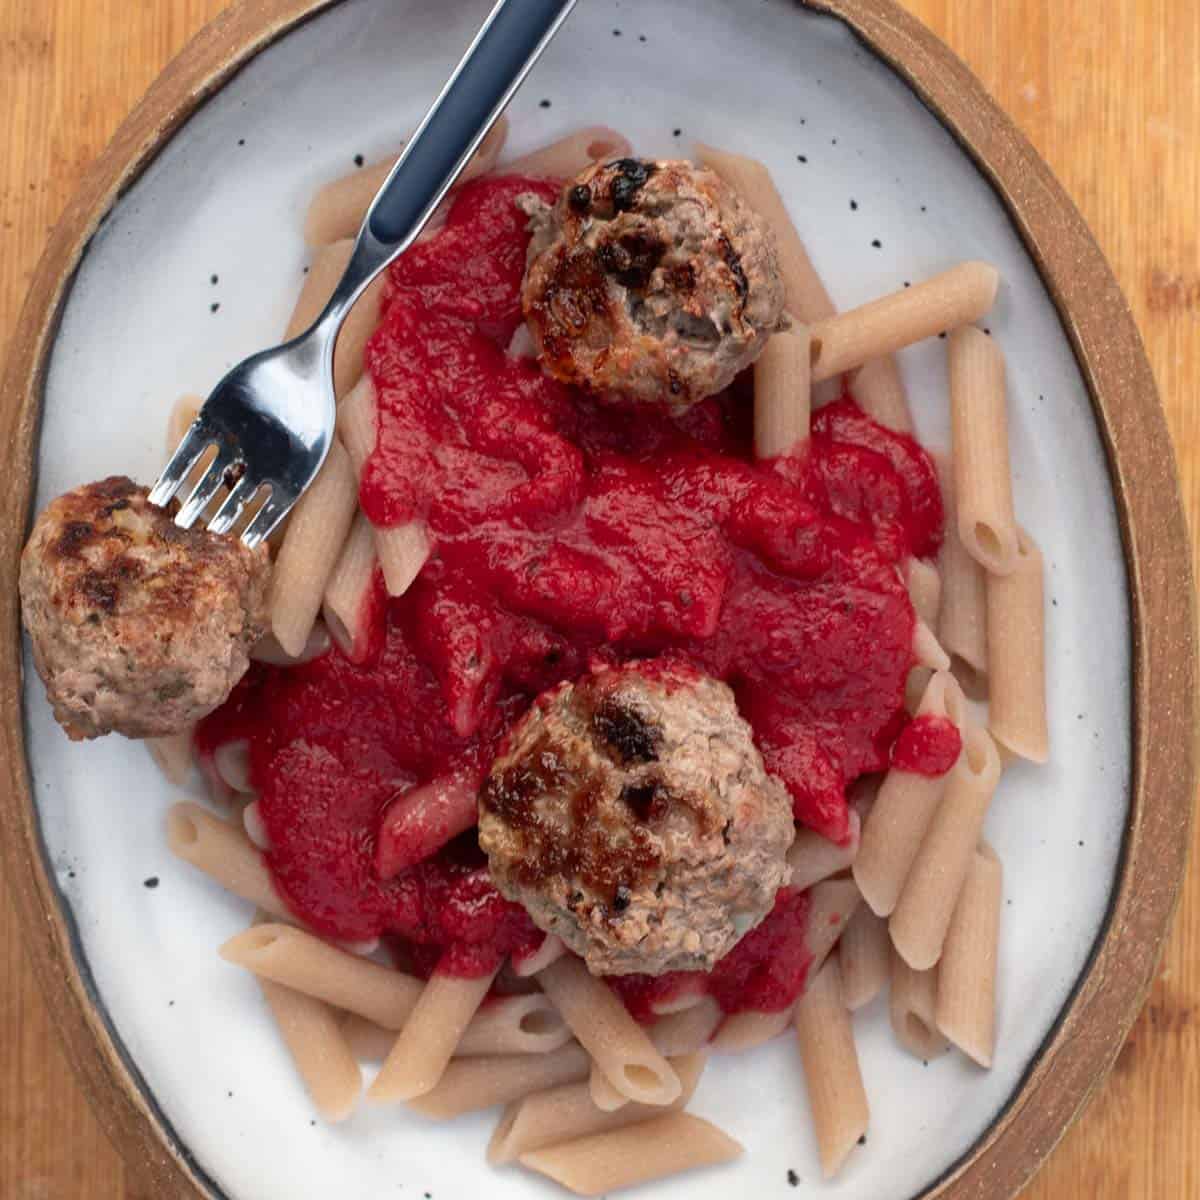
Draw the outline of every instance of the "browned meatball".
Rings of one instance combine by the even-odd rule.
[[[783,784],[767,773],[728,687],[685,666],[657,662],[599,671],[546,693],[511,733],[480,794],[479,838],[498,889],[523,905],[540,928],[557,935],[599,975],[708,969],[767,914],[789,874],[785,856],[795,834],[790,801]]]
[[[678,411],[722,389],[760,354],[770,334],[786,326],[785,295],[771,230],[713,171],[685,161],[627,159],[593,166],[568,185],[553,209],[531,196],[523,199],[535,229],[522,294],[523,308],[544,368],[557,379],[599,392],[613,392]]]
[[[147,491],[125,477],[112,477],[59,496],[39,515],[21,558],[20,585],[23,620],[32,642],[34,658],[56,718],[73,740],[94,737],[115,731],[136,739],[180,731],[221,704],[248,667],[248,650],[266,630],[265,601],[270,562],[265,544],[252,551],[235,538],[175,527],[171,512],[148,504]]]

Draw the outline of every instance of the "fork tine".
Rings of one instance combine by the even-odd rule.
[[[207,526],[209,532],[216,534],[224,534],[229,532],[258,492],[259,484],[251,479],[248,471],[233,487]]]
[[[270,535],[273,529],[289,510],[293,501],[275,483],[269,496],[242,534],[242,540],[248,547],[253,548]]]
[[[164,506],[174,497],[189,472],[214,439],[209,431],[203,427],[199,418],[189,427],[166,467],[162,471],[148,497],[150,503],[159,506]]]
[[[197,483],[175,518],[175,525],[185,529],[190,529],[219,490],[223,484],[225,473],[234,463],[233,454],[226,448],[222,447],[216,457]]]

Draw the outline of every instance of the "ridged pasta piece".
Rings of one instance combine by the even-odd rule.
[[[947,1052],[950,1044],[936,1028],[937,968],[926,971],[914,971],[893,948],[891,958],[889,1001],[889,1014],[893,1032],[899,1044],[913,1056],[927,1062]]]
[[[802,453],[809,439],[810,428],[809,342],[807,328],[794,325],[790,330],[772,335],[754,366],[754,450],[756,459],[765,460]]]
[[[870,1003],[882,990],[888,979],[891,947],[886,921],[874,913],[867,904],[863,904],[855,911],[841,937],[838,949],[844,1004],[851,1011],[856,1011]]]
[[[497,174],[549,178],[566,180],[575,177],[596,161],[626,157],[632,152],[631,144],[622,134],[608,127],[598,125],[581,128],[555,141],[510,161],[500,164]]]
[[[979,700],[987,695],[988,661],[986,623],[986,575],[982,566],[967,550],[959,537],[953,466],[946,456],[935,456],[945,511],[945,534],[939,558],[941,581],[941,604],[937,626],[938,640],[951,658],[951,669],[968,696]]]
[[[323,600],[323,618],[330,635],[341,651],[353,662],[364,662],[369,650],[374,599],[375,573],[378,565],[374,528],[360,510],[356,515],[326,585]]]

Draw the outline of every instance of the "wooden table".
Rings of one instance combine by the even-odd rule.
[[[962,55],[1054,168],[1077,202],[1117,272],[1147,342],[1180,457],[1185,502],[1194,524],[1200,512],[1200,6],[1188,0],[1008,0],[905,0],[906,5]],[[226,6],[215,0],[0,0],[0,143],[5,149],[0,207],[0,329],[6,342],[43,243],[83,170],[166,62],[200,26]],[[1200,889],[1194,876],[1149,1002],[1105,1088],[1027,1193],[1031,1200],[1183,1200],[1200,1196]],[[0,910],[0,1192],[4,1200],[131,1200],[139,1190],[99,1130],[62,1057],[22,948],[5,893]]]

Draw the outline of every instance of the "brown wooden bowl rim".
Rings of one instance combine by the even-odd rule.
[[[1152,983],[1184,877],[1196,780],[1195,598],[1189,541],[1169,434],[1140,336],[1116,280],[1082,218],[1045,163],[961,61],[926,28],[890,0],[798,0],[805,7],[837,17],[905,81],[957,140],[995,189],[1049,290],[1089,391],[1109,459],[1129,578],[1133,632],[1132,801],[1117,883],[1106,920],[1073,995],[1005,1107],[975,1145],[921,1196],[925,1200],[1008,1200],[1023,1186],[1076,1118],[1111,1067]],[[0,647],[0,670],[13,684],[0,691],[0,754],[9,787],[0,804],[0,837],[15,903],[39,980],[85,1091],[114,1143],[157,1193],[178,1196],[220,1193],[171,1130],[115,1036],[74,955],[74,933],[46,867],[29,785],[21,703],[21,653],[16,576],[32,498],[35,442],[49,352],[78,266],[101,220],[198,107],[268,45],[341,0],[242,0],[199,33],[159,77],[88,172],[49,240],[19,319],[0,391],[0,435],[12,451],[2,489],[3,610],[6,634]],[[1153,696],[1154,755],[1149,754]]]

